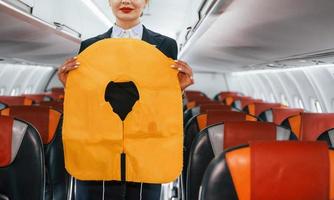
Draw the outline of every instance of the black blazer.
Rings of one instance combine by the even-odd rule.
[[[152,31],[143,26],[143,33],[142,40],[154,45],[163,53],[168,57],[169,57],[175,60],[177,59],[178,50],[176,41],[173,39],[168,37]],[[81,44],[80,48],[79,53],[94,43],[103,39],[110,38],[112,32],[112,28],[110,28],[107,32],[92,38],[82,41]]]

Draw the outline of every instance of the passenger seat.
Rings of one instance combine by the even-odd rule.
[[[201,185],[200,200],[220,200],[225,199],[232,200],[245,199],[264,200],[325,200],[334,199],[334,150],[328,148],[324,142],[280,142],[262,141],[260,142],[253,142],[249,145],[230,149],[221,154],[210,163],[206,171]]]
[[[62,117],[61,113],[53,109],[47,107],[41,106],[13,106],[1,111],[2,115],[12,116],[23,120],[27,122],[32,124],[38,131],[42,139],[44,145],[46,174],[46,200],[62,200],[66,199],[69,181],[69,176],[65,169],[64,159],[64,155],[62,139]]]
[[[40,136],[34,127],[20,120],[5,116],[0,116],[0,200],[25,200],[29,199],[34,200],[44,200],[45,180],[43,145]]]
[[[300,140],[305,141],[315,141],[319,140],[326,141],[328,145],[329,146],[334,148],[334,113],[300,113],[300,115],[293,116],[288,119],[291,129],[297,136]]]
[[[226,122],[210,126],[197,135],[191,147],[189,158],[187,171],[186,194],[186,200],[197,200],[198,198],[199,190],[204,173],[207,167],[212,159],[219,156],[225,149],[234,148],[238,146],[247,144],[252,141],[265,140],[297,140],[296,136],[289,130],[278,126],[272,123],[262,122],[242,121],[238,122],[232,121],[226,121]]]
[[[7,106],[20,105],[32,105],[33,101],[30,99],[23,96],[0,96],[0,102],[7,105]]]

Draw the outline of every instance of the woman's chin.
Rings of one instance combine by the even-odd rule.
[[[139,19],[140,16],[136,16],[132,14],[128,13],[130,14],[121,14],[117,16],[118,20],[124,21],[128,21],[126,22],[130,21],[134,21],[138,19]]]

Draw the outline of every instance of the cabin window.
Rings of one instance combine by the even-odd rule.
[[[15,88],[11,90],[10,94],[11,96],[15,96],[16,92],[16,89]]]
[[[4,88],[0,88],[0,96],[4,96],[5,94],[5,90],[7,90],[3,87]]]
[[[33,87],[29,86],[24,90],[24,94],[31,94],[32,92],[32,88]]]
[[[281,103],[285,106],[289,106],[289,104],[284,94],[281,94]]]
[[[294,106],[298,108],[304,109],[304,105],[302,101],[299,97],[296,96],[294,99]]]
[[[259,98],[260,98],[258,94],[259,93],[254,93],[254,97],[258,99]]]
[[[52,88],[57,87],[63,87],[62,83],[60,81],[58,78],[57,73],[55,73],[52,77],[47,87],[46,91],[51,91]]]
[[[12,96],[16,96],[20,94],[19,93],[20,89],[18,88],[13,88],[11,91],[10,95]]]
[[[304,109],[304,105],[301,99],[299,99],[298,102],[299,108],[300,108]]]
[[[261,92],[261,97],[263,101],[266,101],[265,95],[262,93]]]
[[[271,93],[270,96],[270,101],[271,103],[275,103],[276,101],[273,93]]]
[[[332,108],[331,112],[333,112],[334,110],[334,99],[332,99],[331,104],[331,110]]]
[[[320,103],[317,99],[315,102],[315,106],[316,110],[318,113],[322,113],[323,111]]]
[[[315,99],[311,99],[311,101],[312,111],[315,112],[322,113],[323,111],[321,104],[320,104],[319,100]]]

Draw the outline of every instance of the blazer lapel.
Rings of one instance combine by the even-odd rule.
[[[145,26],[143,26],[143,33],[142,40],[154,46],[157,46],[158,45],[156,41],[155,39],[154,41],[154,36],[150,34]]]
[[[103,39],[110,38],[112,33],[113,27],[111,27],[108,31],[98,36],[98,39],[102,40]]]

